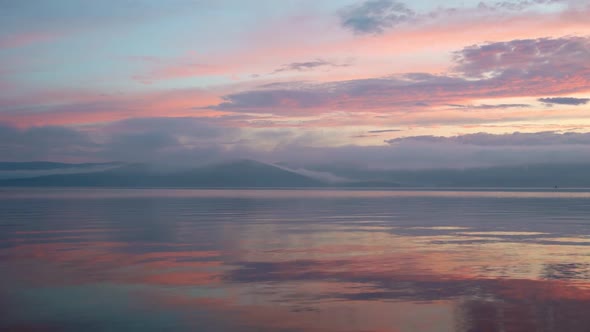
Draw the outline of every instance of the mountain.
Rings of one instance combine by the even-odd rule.
[[[271,165],[249,160],[242,160],[233,162],[205,166],[188,170],[162,172],[144,164],[128,164],[102,171],[71,174],[56,174],[25,178],[0,180],[0,186],[23,186],[38,187],[49,186],[72,187],[150,187],[205,188],[274,187],[306,187],[323,186],[322,182],[288,170]]]
[[[19,163],[0,163],[0,186],[61,187],[158,187],[181,188],[261,188],[284,187],[289,188],[306,187],[367,188],[421,187],[502,187],[511,188],[521,187],[542,188],[565,187],[590,188],[589,164],[551,164],[460,169],[390,170],[369,169],[348,165],[325,165],[293,170],[285,165],[277,166],[249,160],[240,160],[179,170],[173,170],[146,164],[123,164],[119,163],[97,164]],[[12,174],[10,178],[5,177],[7,173]]]
[[[66,174],[86,173],[103,171],[116,168],[123,165],[120,163],[88,163],[74,164],[50,162],[41,161],[43,162],[0,162],[0,180],[10,179],[31,178],[49,175]]]

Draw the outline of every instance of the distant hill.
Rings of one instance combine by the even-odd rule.
[[[121,165],[121,163],[109,162],[111,163],[61,163],[57,162],[37,161],[31,162],[0,162],[0,171],[29,171],[52,170],[62,169],[83,168],[90,168]]]
[[[1,186],[21,186],[40,187],[49,186],[72,187],[165,187],[188,188],[229,188],[252,187],[311,187],[325,185],[319,181],[294,172],[270,165],[248,160],[237,161],[200,167],[188,170],[172,172],[159,172],[144,164],[128,164],[112,169],[96,172],[69,174],[56,174],[29,178],[9,179],[0,181]]]
[[[458,169],[400,170],[384,170],[366,169],[343,165],[326,165],[293,170],[286,165],[277,166],[250,160],[235,161],[178,170],[162,168],[147,164],[129,164],[115,163],[93,164],[68,164],[41,162],[19,163],[0,163],[0,186],[59,187],[158,187],[181,188],[260,188],[283,187],[289,188],[304,187],[371,188],[417,187],[503,187],[507,188],[524,187],[538,188],[569,187],[590,187],[590,165],[580,164],[554,164]],[[333,175],[332,180],[324,174]],[[12,178],[6,178],[7,173],[11,174]],[[320,173],[322,177],[313,176]]]

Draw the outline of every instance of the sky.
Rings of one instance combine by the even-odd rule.
[[[224,159],[247,158],[270,162],[312,163],[355,162],[385,168],[473,167],[513,164],[590,162],[590,0],[450,0],[446,1],[348,0],[113,0],[93,1],[71,0],[0,0],[0,161],[46,160],[68,162],[119,161],[191,164]]]

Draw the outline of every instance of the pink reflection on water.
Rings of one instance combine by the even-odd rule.
[[[356,210],[350,214],[339,205],[321,205],[321,209],[331,208],[324,214],[303,214],[307,209],[282,210],[286,205],[268,204],[241,206],[245,213],[222,209],[224,204],[208,207],[209,200],[185,200],[169,205],[160,202],[152,211],[158,218],[150,219],[148,214],[140,214],[143,203],[120,218],[91,219],[97,223],[84,222],[86,207],[62,211],[35,228],[10,226],[9,236],[0,241],[0,269],[4,272],[0,289],[0,309],[13,313],[20,305],[25,309],[54,306],[61,301],[86,301],[67,293],[67,289],[98,289],[117,299],[129,300],[129,314],[140,312],[144,319],[170,312],[195,330],[210,332],[207,328],[211,322],[221,322],[228,325],[216,330],[241,331],[432,331],[436,332],[523,331],[586,331],[590,321],[586,312],[590,304],[590,258],[585,253],[587,235],[574,233],[552,234],[550,230],[518,228],[487,229],[476,223],[454,223],[448,218],[445,223],[395,224],[398,219],[383,220],[389,211]],[[171,197],[247,197],[335,197],[329,190],[293,191],[271,190],[221,191],[166,190],[143,193],[133,190],[66,190],[67,195],[85,193],[86,197],[148,197],[165,194]],[[412,197],[414,192],[394,191],[372,192],[340,192],[341,197]],[[540,193],[420,192],[415,194],[454,197],[444,195],[502,195],[526,197]],[[14,295],[14,288],[24,293],[54,290],[56,299],[41,298],[31,302]],[[42,324],[9,321],[4,325],[13,330],[43,328]],[[512,214],[502,214],[499,219],[522,213],[528,219],[539,216],[534,205],[529,209],[517,210]],[[572,225],[584,224],[583,216],[571,215]],[[450,216],[461,218],[463,205],[454,205],[460,210]],[[490,209],[484,206],[483,214],[471,214],[477,217],[488,215]],[[111,214],[118,216],[125,209],[116,207]],[[118,224],[133,218],[138,219],[125,225]],[[205,206],[200,211],[186,207]],[[69,219],[55,228],[66,215]],[[64,200],[70,206],[76,201]],[[513,205],[500,205],[508,210]]]
[[[47,286],[81,284],[88,284],[107,281],[122,284],[156,284],[191,285],[215,283],[219,278],[219,273],[211,270],[221,266],[222,262],[216,260],[220,253],[213,251],[182,250],[182,246],[178,247],[164,245],[156,252],[146,249],[140,250],[142,245],[132,245],[121,242],[97,242],[87,241],[70,243],[64,242],[58,243],[19,244],[0,252],[0,259],[6,263],[13,262],[19,269],[10,272],[19,280],[39,286]],[[170,251],[165,252],[167,246]]]

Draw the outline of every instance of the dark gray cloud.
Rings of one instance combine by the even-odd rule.
[[[362,79],[324,83],[298,82],[273,84],[250,90],[224,96],[224,102],[211,108],[241,112],[285,114],[312,113],[324,113],[336,110],[357,111],[381,110],[385,112],[404,111],[431,106],[452,104],[467,99],[505,97],[540,96],[551,94],[559,95],[584,91],[590,86],[590,37],[564,37],[518,40],[470,46],[456,52],[454,58],[455,64],[447,75],[435,75],[427,73],[409,73],[376,78]],[[482,109],[525,107],[519,104],[477,105]]]
[[[6,125],[0,124],[0,156],[1,160],[9,161],[48,160],[72,160],[83,156],[88,151],[93,151],[99,146],[86,135],[76,130],[64,127],[50,126],[21,129]]]
[[[590,162],[590,140],[578,138],[583,143],[577,144],[557,144],[557,139],[553,140],[554,144],[516,144],[483,142],[483,140],[477,144],[467,144],[452,140],[426,139],[402,139],[396,143],[382,146],[360,146],[354,145],[335,147],[311,147],[292,145],[287,145],[275,150],[269,155],[261,155],[261,160],[283,161],[297,166],[330,164],[335,165],[356,165],[362,167],[386,169],[419,169],[484,167],[514,165],[586,163]]]
[[[590,102],[590,98],[584,98],[562,97],[554,97],[552,98],[543,98],[537,99],[541,102],[548,104],[571,105],[577,106],[580,105],[584,105]]]
[[[339,64],[320,59],[316,59],[318,60],[303,62],[295,62],[283,65],[272,73],[276,73],[292,71],[306,71],[313,70],[318,68],[335,67],[343,67],[350,66],[347,64]]]
[[[377,34],[381,33],[387,29],[402,23],[412,20],[417,14],[402,3],[392,0],[369,0],[360,4],[348,7],[340,12],[340,18],[342,26],[359,34]]]
[[[590,133],[564,133],[548,132],[495,135],[483,133],[448,137],[418,136],[389,140],[387,145],[371,146],[360,146],[318,147],[314,146],[322,134],[311,131],[303,133],[289,129],[278,128],[245,133],[238,129],[229,127],[210,119],[164,119],[153,118],[123,121],[94,127],[87,130],[57,127],[40,127],[23,130],[7,126],[0,126],[0,154],[5,161],[25,160],[148,162],[183,167],[223,160],[246,158],[269,162],[286,162],[293,165],[318,164],[357,164],[370,167],[395,169],[420,168],[472,167],[545,163],[567,163],[590,162]],[[258,143],[271,143],[263,146]]]
[[[215,119],[189,118],[137,118],[114,122],[96,129],[108,137],[102,141],[101,149],[95,154],[106,160],[119,160],[139,162],[184,163],[190,163],[214,159],[222,157],[228,148],[226,142],[239,139],[239,129],[224,126]]]
[[[510,134],[497,134],[481,133],[469,134],[449,137],[435,136],[415,136],[398,138],[385,141],[391,144],[397,144],[407,142],[418,142],[440,144],[457,144],[483,146],[538,146],[561,145],[590,145],[590,133],[560,133],[549,131],[548,132],[526,133],[517,132]]]
[[[180,118],[171,117],[169,118],[153,117],[155,118],[138,118],[128,119],[111,123],[104,126],[104,130],[116,133],[137,134],[141,134],[147,131],[161,135],[165,135],[172,134],[177,137],[186,137],[203,139],[206,138],[214,138],[228,134],[226,129],[221,127],[215,119],[191,118],[192,117]]]
[[[54,161],[97,161],[153,162],[181,164],[223,158],[232,154],[237,155],[226,142],[239,139],[239,129],[223,126],[214,119],[182,118],[137,118],[81,129],[61,127],[35,127],[23,130],[6,125],[0,125],[0,160],[9,161],[49,160]]]

